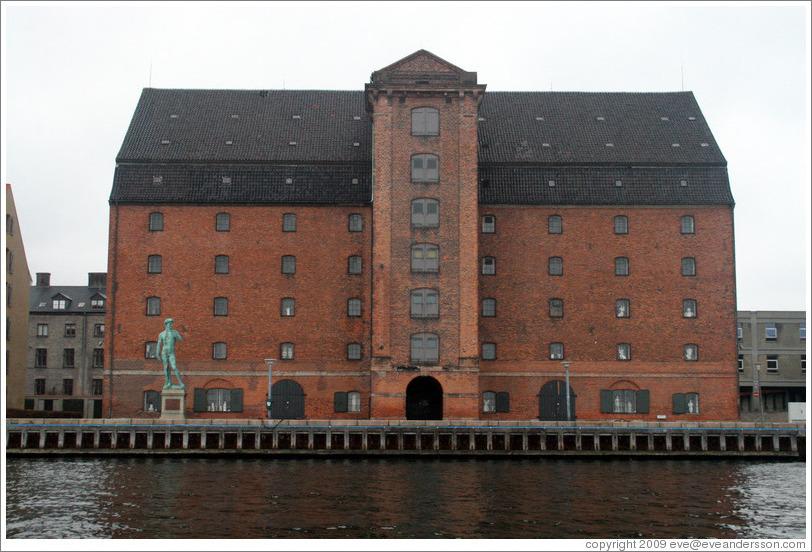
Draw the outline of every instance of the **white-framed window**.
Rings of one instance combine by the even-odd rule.
[[[738,371],[743,374],[744,368],[744,355],[738,355]]]
[[[286,297],[281,299],[281,316],[286,317],[290,317],[295,316],[295,299],[290,297]]]
[[[628,234],[628,217],[621,215],[614,217],[614,234]]]
[[[439,314],[438,304],[439,300],[439,292],[434,289],[423,288],[411,290],[411,316],[415,318],[436,318]]]
[[[494,257],[484,257],[482,260],[482,275],[495,275],[495,269],[496,261]]]
[[[154,296],[146,298],[146,316],[156,316],[160,315],[161,309],[161,301],[159,297]]]
[[[682,276],[696,276],[696,263],[694,258],[687,257],[682,259]]]
[[[411,201],[411,225],[417,228],[431,228],[439,226],[439,203],[436,199],[428,198],[419,198]]]
[[[496,343],[487,342],[482,344],[482,360],[496,360]]]
[[[559,234],[563,233],[563,218],[559,215],[549,215],[548,218],[548,234]]]
[[[52,300],[52,310],[63,310],[67,309],[67,305],[68,303],[67,299],[61,297],[57,297]]]
[[[625,257],[619,257],[615,259],[615,276],[629,276],[629,259]]]
[[[490,298],[484,298],[482,301],[482,317],[496,317],[496,299]]]
[[[694,344],[686,344],[684,347],[684,360],[689,361],[698,361],[698,346]]]
[[[690,299],[684,299],[683,302],[683,318],[693,318],[697,317],[697,304],[696,300]]]
[[[766,359],[766,363],[767,373],[778,373],[778,355],[767,355]]]
[[[212,358],[218,360],[223,360],[227,358],[227,347],[226,343],[222,342],[214,342],[213,347]]]
[[[550,257],[548,260],[548,274],[552,276],[563,276],[563,259],[560,257]]]
[[[281,360],[294,360],[294,343],[286,342],[281,344],[280,351],[281,349]]]
[[[563,343],[550,343],[550,360],[564,360],[564,347]]]
[[[71,337],[71,338],[76,336],[76,324],[74,323],[66,323],[65,326],[64,336],[67,337]]]
[[[296,214],[292,213],[284,213],[282,219],[282,232],[296,232]]]
[[[806,327],[805,322],[803,322],[799,324],[799,338],[801,342],[805,342],[806,340]]]
[[[419,333],[411,336],[411,361],[414,363],[435,363],[439,361],[439,340],[437,335],[432,333]]]
[[[738,341],[742,341],[743,339],[743,326],[741,322],[737,322],[737,337]]]
[[[694,217],[690,215],[686,215],[681,217],[681,234],[695,234],[695,228]]]
[[[40,337],[48,337],[49,333],[49,327],[47,323],[41,323],[37,324],[37,336]]]
[[[411,134],[415,136],[435,136],[439,135],[439,113],[438,109],[427,107],[412,109],[412,125]]]
[[[420,243],[412,246],[411,267],[411,272],[438,272],[439,268],[439,248],[436,244]]]
[[[495,215],[484,215],[482,218],[482,233],[495,233],[496,219]]]
[[[617,344],[617,360],[622,361],[627,361],[631,360],[631,349],[630,344],[625,343]]]
[[[418,154],[411,157],[411,178],[412,182],[425,183],[434,183],[439,181],[439,156],[431,154]]]
[[[774,323],[765,323],[765,339],[768,341],[777,341],[777,325]]]
[[[630,301],[626,299],[617,299],[616,302],[616,318],[630,318]]]

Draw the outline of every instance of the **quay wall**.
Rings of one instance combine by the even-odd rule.
[[[665,422],[533,422],[358,420],[221,420],[91,419],[7,419],[5,435],[7,455],[200,455],[322,456],[327,455],[376,456],[401,455],[447,456],[559,456],[712,457],[766,457],[806,460],[805,424],[787,423],[702,422],[685,423]]]

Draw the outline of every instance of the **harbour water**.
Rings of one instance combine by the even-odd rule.
[[[503,538],[764,538],[797,539],[806,537],[806,465],[802,462],[715,460],[675,460],[546,458],[502,459],[303,459],[127,457],[63,457],[45,458],[13,457],[7,458],[6,535],[7,539],[58,538]]]

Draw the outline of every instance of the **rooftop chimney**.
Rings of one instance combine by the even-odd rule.
[[[88,287],[102,288],[106,286],[106,278],[107,274],[104,272],[99,273],[88,273]]]
[[[36,287],[50,287],[50,279],[51,273],[36,273]]]

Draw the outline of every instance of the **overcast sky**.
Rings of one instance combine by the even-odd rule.
[[[85,285],[88,272],[107,271],[108,203],[117,154],[143,88],[286,89],[362,90],[372,72],[423,48],[464,69],[478,72],[478,81],[497,91],[693,91],[726,159],[734,198],[738,304],[740,310],[802,310],[808,308],[810,225],[809,3],[722,4],[469,2],[440,3],[378,2],[227,3],[39,4],[3,2],[2,101],[3,146],[2,179],[12,185],[31,274],[50,271],[53,285]]]

